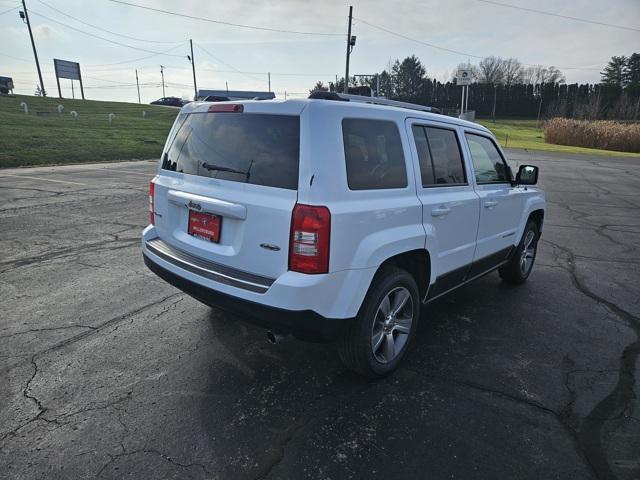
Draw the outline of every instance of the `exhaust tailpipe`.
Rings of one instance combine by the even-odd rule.
[[[269,331],[267,333],[267,338],[268,342],[275,345],[276,344],[282,341],[288,336],[279,332]]]

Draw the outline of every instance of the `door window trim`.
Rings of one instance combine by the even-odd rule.
[[[425,129],[430,128],[445,130],[453,132],[458,148],[463,174],[465,179],[465,183],[452,183],[425,185],[422,184],[422,172],[419,157],[417,159],[418,170],[420,174],[418,178],[420,187],[426,189],[440,188],[461,187],[465,187],[469,186],[469,181],[464,154],[457,129],[451,126],[442,126],[438,124],[426,123],[416,118],[416,121],[411,121],[409,130],[410,134],[410,138],[416,151],[419,155],[418,149],[413,132],[413,127],[417,126]],[[434,169],[433,160],[433,156],[431,151],[431,147],[427,133],[425,130],[425,135],[429,152],[429,156],[432,170]]]
[[[488,181],[478,182],[476,176],[475,166],[473,162],[473,158],[467,137],[467,134],[473,135],[485,138],[489,140],[493,144],[501,159],[505,167],[505,172],[510,172],[510,168],[501,150],[494,139],[490,136],[484,133],[479,132],[465,129],[464,134],[466,146],[469,153],[469,158],[473,173],[475,184],[480,186],[483,185],[500,185],[505,184],[511,186],[512,182],[511,180],[501,181],[503,180],[495,181]]]

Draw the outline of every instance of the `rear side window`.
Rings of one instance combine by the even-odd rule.
[[[298,182],[300,121],[298,116],[225,112],[223,113],[193,113],[177,120],[162,161],[162,168],[182,173],[266,186],[297,190]]]
[[[423,187],[447,185],[462,185],[466,184],[465,170],[458,140],[455,131],[442,128],[413,125],[413,132],[419,159]]]
[[[352,190],[363,190],[404,188],[408,185],[404,153],[397,125],[392,121],[357,119],[343,119],[342,124],[348,187]]]
[[[506,165],[493,141],[486,137],[473,134],[467,133],[465,134],[470,150],[477,183],[503,183],[508,182]]]

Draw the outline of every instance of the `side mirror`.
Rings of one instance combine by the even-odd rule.
[[[527,165],[521,165],[518,172],[516,176],[516,183],[520,185],[537,185],[539,170],[537,166]]]

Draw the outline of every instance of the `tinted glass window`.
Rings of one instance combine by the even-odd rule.
[[[342,123],[348,185],[351,190],[402,188],[407,187],[407,179],[405,161],[399,131],[395,123],[389,121],[354,119],[344,119]]]
[[[194,113],[178,119],[169,139],[169,144],[163,156],[162,168],[183,173],[267,186],[291,189],[297,189],[299,160],[299,116],[260,114],[234,113]]]
[[[466,179],[463,160],[455,131],[441,128],[431,127],[414,126],[413,130],[419,157],[423,187],[438,185],[455,185],[466,184]]]
[[[434,171],[426,135],[424,127],[415,125],[412,128],[417,149],[422,183],[423,186],[433,185],[435,182]]]
[[[475,178],[478,183],[492,183],[496,182],[500,183],[509,181],[505,164],[493,141],[486,137],[469,133],[465,134],[470,150],[475,173]]]

